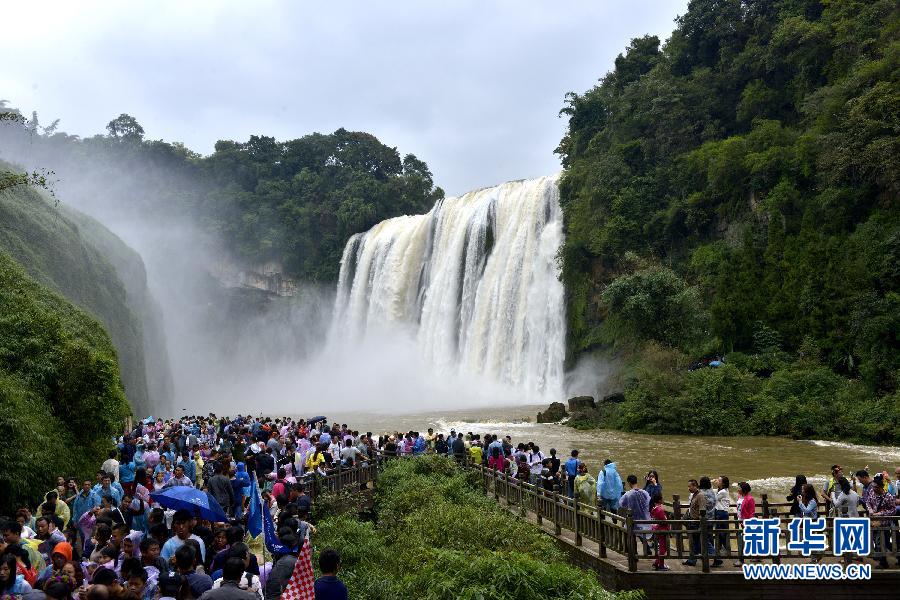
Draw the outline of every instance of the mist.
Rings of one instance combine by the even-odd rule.
[[[327,412],[332,409],[386,413],[422,412],[432,409],[457,409],[550,403],[558,395],[524,385],[500,384],[497,379],[427,359],[417,338],[415,323],[395,323],[386,328],[372,328],[363,335],[349,335],[333,317],[336,286],[298,282],[292,295],[281,295],[245,285],[245,274],[265,267],[239,261],[178,200],[177,190],[201,184],[136,160],[110,166],[90,152],[74,155],[66,145],[38,144],[28,135],[8,135],[9,128],[0,128],[0,157],[29,169],[47,169],[55,171],[54,193],[61,204],[81,211],[99,221],[139,254],[146,268],[148,289],[162,316],[163,356],[152,358],[168,367],[172,382],[170,397],[152,397],[154,416],[209,413],[298,414]]]

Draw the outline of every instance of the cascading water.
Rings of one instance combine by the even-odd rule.
[[[558,198],[558,175],[531,180],[511,182],[441,201],[427,214],[389,219],[348,240],[342,257],[332,334],[351,338],[409,327],[424,358],[440,373],[478,376],[513,386],[532,396],[559,398],[562,394],[565,328],[563,286],[559,280],[556,253],[564,240]]]

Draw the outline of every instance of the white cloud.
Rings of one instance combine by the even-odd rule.
[[[484,1],[434,2],[422,0],[350,2],[326,2],[7,2],[0,30],[0,55],[5,58],[0,77],[0,96],[26,111],[37,110],[44,121],[59,117],[63,130],[85,136],[104,131],[105,123],[123,111],[137,117],[150,137],[182,142],[201,153],[210,153],[217,138],[244,140],[253,133],[289,139],[314,131],[329,132],[339,127],[369,131],[404,153],[412,152],[428,162],[438,183],[452,195],[501,181],[548,174],[560,168],[553,152],[566,125],[557,115],[567,91],[586,91],[604,74],[631,38],[648,33],[667,38],[676,15],[685,10],[686,0],[580,1]]]

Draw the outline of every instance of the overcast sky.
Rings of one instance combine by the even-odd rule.
[[[289,140],[314,131],[328,133],[340,127],[370,132],[403,154],[412,152],[428,163],[437,181],[451,195],[508,180],[539,176],[560,170],[554,151],[566,125],[558,116],[566,91],[585,92],[606,72],[631,38],[649,33],[668,39],[675,17],[685,11],[687,0],[469,1],[406,0],[341,2],[258,1],[48,2],[6,2],[0,25],[0,97],[27,113],[36,109],[43,123],[60,117],[62,130],[84,136],[104,132],[105,123],[124,111],[138,118],[149,138],[183,142],[194,150],[208,155],[218,139],[246,140],[253,133]]]

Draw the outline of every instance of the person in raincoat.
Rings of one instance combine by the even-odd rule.
[[[598,474],[596,486],[597,495],[602,503],[604,510],[611,512],[616,512],[618,508],[618,504],[624,492],[624,487],[621,477],[617,471],[616,463],[606,458],[603,469]]]
[[[595,507],[597,506],[597,491],[595,478],[588,472],[587,467],[583,462],[578,465],[578,472],[574,479],[574,490],[575,496],[580,503]]]

